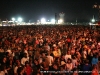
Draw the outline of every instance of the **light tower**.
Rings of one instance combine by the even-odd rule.
[[[61,12],[63,13],[59,13],[59,23],[61,24],[65,23],[64,22],[65,13]]]
[[[95,21],[94,14],[93,17],[91,21],[92,21],[93,24]]]
[[[93,9],[94,8],[98,10],[98,15],[100,21],[100,5],[96,3],[93,5]]]
[[[58,16],[56,12],[55,14],[55,24],[59,23],[58,22]]]

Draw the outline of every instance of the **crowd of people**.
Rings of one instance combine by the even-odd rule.
[[[87,26],[78,26],[54,25],[42,25],[34,26],[36,25],[32,26],[20,26],[4,27],[0,27],[0,75],[99,75],[100,67],[100,30],[96,29],[91,29]]]

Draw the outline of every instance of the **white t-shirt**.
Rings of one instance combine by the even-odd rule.
[[[27,50],[25,50],[24,53],[26,53],[29,58],[29,54]]]
[[[12,51],[8,49],[7,52],[9,52],[9,54],[12,54]]]
[[[24,56],[21,60],[21,64],[24,65],[25,65],[25,62],[30,60],[28,59],[30,58],[25,58]]]
[[[18,69],[18,66],[15,66],[14,70],[14,74],[16,74]],[[20,65],[20,67],[21,67],[21,66]]]
[[[66,54],[65,56],[65,60],[67,63],[67,59],[70,58],[71,60],[71,55]]]
[[[17,72],[18,67],[17,65],[14,69],[14,74],[18,73]]]

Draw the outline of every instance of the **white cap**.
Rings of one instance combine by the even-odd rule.
[[[56,47],[56,44],[53,44],[53,47]]]

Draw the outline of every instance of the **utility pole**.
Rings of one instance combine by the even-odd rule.
[[[76,26],[77,24],[77,17],[76,19]]]
[[[100,21],[100,5],[96,3],[93,5],[93,9],[94,8],[98,10],[98,17]]]

